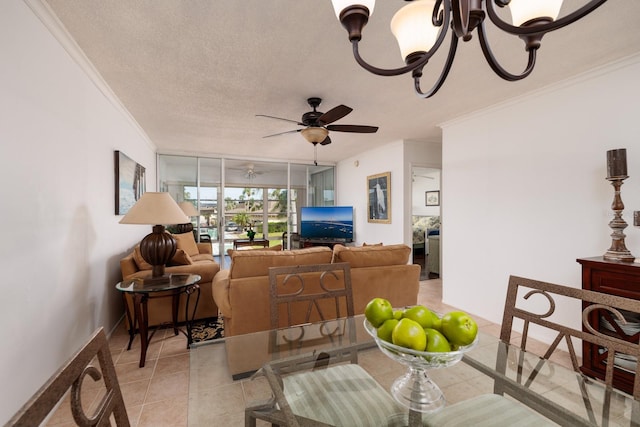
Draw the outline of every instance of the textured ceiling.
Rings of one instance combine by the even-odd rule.
[[[299,128],[296,124],[254,116],[259,113],[297,120],[310,109],[305,100],[313,95],[323,98],[321,112],[343,103],[355,110],[335,124],[359,124],[380,126],[377,134],[331,133],[332,145],[317,147],[318,162],[335,162],[388,142],[405,139],[441,142],[439,124],[456,117],[523,94],[640,51],[640,0],[610,0],[580,22],[545,36],[538,57],[538,65],[529,78],[512,84],[495,76],[483,58],[476,37],[468,43],[460,43],[451,74],[440,92],[428,100],[417,99],[409,76],[377,77],[361,69],[354,61],[345,30],[339,25],[329,0],[135,0],[45,0],[99,72],[162,153],[223,154],[233,157],[267,158],[312,161],[314,148],[297,133],[263,139],[262,136]],[[380,0],[364,32],[361,52],[364,58],[383,68],[402,65],[398,49],[388,27],[392,14],[405,4],[399,0]],[[497,57],[514,73],[522,69],[527,59],[520,39],[488,31]],[[440,72],[439,66],[448,47],[444,45],[425,70],[425,90]],[[563,14],[586,2],[578,0],[565,0]]]

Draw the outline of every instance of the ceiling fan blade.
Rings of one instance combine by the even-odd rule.
[[[374,126],[354,125],[330,125],[325,127],[331,131],[347,132],[358,133],[373,133],[377,132],[378,128]]]
[[[318,119],[318,121],[326,125],[342,118],[351,112],[353,109],[347,106],[343,105],[339,105],[321,115]]]
[[[331,140],[329,136],[327,136],[321,143],[320,141],[320,145],[326,145],[331,144],[332,141]]]
[[[289,122],[294,123],[301,126],[305,126],[304,124],[298,121],[289,119],[283,118],[267,115],[260,114],[256,114],[256,117],[263,117],[275,119]]]
[[[282,135],[284,134],[295,133],[299,132],[303,129],[300,129],[296,130],[292,130],[278,133],[265,136],[263,136],[263,138],[267,138]]]

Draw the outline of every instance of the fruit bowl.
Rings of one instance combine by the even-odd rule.
[[[412,410],[424,413],[432,413],[442,409],[445,405],[446,401],[441,390],[427,375],[427,370],[432,369],[446,368],[455,364],[461,360],[464,354],[474,348],[478,342],[478,336],[470,345],[459,347],[457,351],[443,352],[434,352],[418,351],[398,346],[377,337],[377,330],[370,322],[365,319],[364,324],[366,330],[374,339],[382,353],[394,360],[409,367],[407,372],[395,380],[391,388],[391,393],[398,402]]]

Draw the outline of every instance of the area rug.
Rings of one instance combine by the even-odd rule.
[[[197,342],[208,341],[223,338],[224,336],[224,326],[222,316],[198,320],[194,321],[192,328],[192,334],[193,342]]]

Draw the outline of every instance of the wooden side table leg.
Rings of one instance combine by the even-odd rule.
[[[122,297],[124,304],[125,308],[125,312],[127,319],[129,327],[128,326],[129,342],[126,350],[130,350],[133,341],[135,336],[135,332],[137,324],[137,319],[131,313],[127,299],[126,293],[122,293]]]
[[[148,346],[148,309],[147,305],[148,297],[146,294],[134,294],[134,300],[135,316],[139,324],[141,343],[141,355],[139,367],[144,367],[146,359],[146,354]]]

